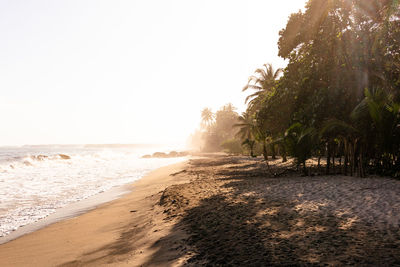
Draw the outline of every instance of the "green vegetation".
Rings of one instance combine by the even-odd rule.
[[[242,148],[252,156],[256,156],[255,147],[260,146],[265,159],[268,160],[268,151],[274,159],[276,151],[286,160],[286,153],[294,158],[298,166],[302,166],[306,174],[306,160],[312,157],[317,157],[319,167],[321,158],[326,158],[325,174],[329,174],[335,166],[335,158],[340,164],[334,171],[363,177],[368,173],[385,175],[400,176],[400,10],[399,1],[387,0],[310,0],[307,4],[305,10],[291,15],[285,28],[281,30],[278,44],[280,56],[289,62],[284,70],[279,69],[275,71],[269,63],[254,72],[243,90],[254,90],[245,100],[248,105],[246,112],[229,122],[238,130],[235,136],[241,140]],[[215,144],[220,144],[234,135],[219,136]],[[204,122],[207,123],[209,116],[204,116]],[[209,133],[219,133],[216,127],[214,130]],[[216,115],[215,128],[218,118],[218,111]]]

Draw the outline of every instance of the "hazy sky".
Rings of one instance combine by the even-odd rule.
[[[304,7],[305,0],[255,1],[246,0],[238,1],[229,0],[169,1],[165,0],[119,1],[81,0],[41,1],[0,0],[0,145],[91,143],[184,143],[187,137],[199,124],[201,108],[208,107],[214,110],[230,101],[243,112],[245,93],[240,92],[255,69],[268,62],[277,67],[284,67],[286,63],[277,56],[278,33],[286,24],[289,15]]]

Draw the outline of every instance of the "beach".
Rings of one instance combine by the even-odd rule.
[[[59,222],[0,246],[0,266],[181,266],[224,265],[247,266],[272,265],[354,265],[391,266],[400,264],[400,180],[382,177],[358,178],[338,175],[302,177],[298,172],[288,171],[283,176],[275,177],[260,158],[253,158],[216,155],[208,157],[195,159],[161,168],[134,183],[132,192],[121,198],[105,204],[81,216]],[[290,167],[277,161],[269,161],[272,170],[284,170]]]
[[[156,233],[151,231],[147,237],[146,227],[139,229],[144,235],[139,241],[136,235],[136,225],[149,227],[158,219],[156,215],[158,208],[153,206],[159,199],[159,192],[164,190],[167,186],[186,181],[169,175],[182,169],[185,163],[177,163],[156,170],[135,183],[131,193],[117,200],[105,204],[81,216],[59,222],[4,244],[0,245],[0,266],[53,266],[65,264],[72,266],[78,266],[83,263],[88,264],[92,262],[93,266],[115,262],[116,266],[120,265],[120,256],[126,256],[125,252],[136,261],[139,258],[146,256],[143,252],[148,244],[156,241],[164,232]],[[129,244],[133,237],[139,242],[134,249]]]
[[[1,129],[0,134],[0,267],[51,266],[162,266],[400,266],[400,1],[357,0],[335,1],[318,0],[244,1],[23,1],[1,1],[0,98]]]

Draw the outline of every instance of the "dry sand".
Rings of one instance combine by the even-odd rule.
[[[58,223],[0,246],[0,266],[96,266],[103,265],[126,266],[174,266],[225,265],[248,266],[295,265],[353,265],[386,266],[400,265],[400,181],[381,177],[357,178],[342,176],[326,176],[300,177],[296,172],[287,172],[285,177],[274,178],[260,159],[218,156],[213,158],[194,159],[189,162],[162,168],[136,183],[135,191],[123,198],[105,205],[80,217]],[[286,166],[270,163],[278,174]]]

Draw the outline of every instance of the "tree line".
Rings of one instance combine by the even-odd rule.
[[[210,108],[204,108],[201,113],[201,128],[191,135],[190,142],[192,146],[204,152],[218,152],[224,149],[231,153],[238,154],[244,153],[243,151],[240,138],[237,138],[236,134],[237,130],[234,125],[238,123],[239,114],[236,112],[236,108],[230,103],[222,107],[214,113]]]
[[[324,173],[329,174],[336,163],[335,172],[363,177],[370,173],[395,176],[400,176],[400,10],[399,1],[391,0],[309,0],[304,10],[291,15],[285,28],[279,32],[279,56],[289,61],[286,68],[275,70],[270,63],[256,70],[242,90],[253,92],[246,98],[247,110],[232,124],[237,130],[236,139],[254,156],[261,152],[266,160],[269,156],[281,155],[284,162],[289,155],[293,157],[298,167],[307,173],[306,161],[312,157],[317,158],[319,166],[322,158],[326,161]]]

